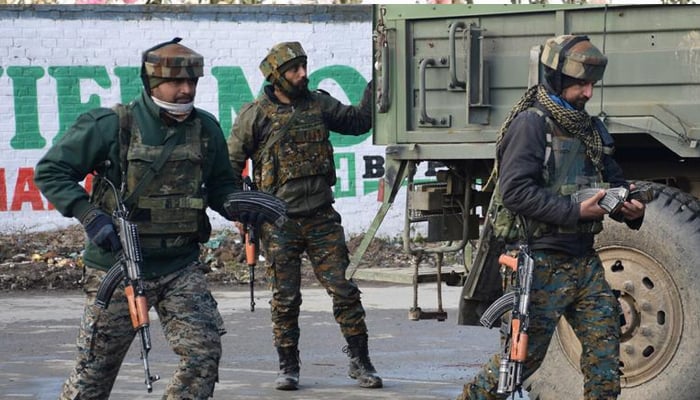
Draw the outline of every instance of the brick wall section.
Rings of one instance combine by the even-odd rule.
[[[257,95],[264,82],[257,65],[269,48],[279,41],[296,40],[302,42],[309,56],[309,72],[338,71],[339,76],[327,76],[317,85],[345,102],[359,93],[372,74],[371,21],[371,6],[215,6],[84,6],[3,6],[0,10],[0,188],[0,231],[43,230],[64,226],[76,222],[58,215],[35,190],[31,178],[35,164],[53,142],[80,113],[97,106],[110,106],[116,102],[125,101],[139,90],[138,72],[141,51],[176,36],[182,37],[184,44],[203,54],[206,63],[205,77],[200,80],[196,104],[219,117],[227,135],[238,104]],[[337,146],[335,151],[351,158],[339,166],[346,177],[337,205],[344,217],[347,233],[358,233],[367,229],[379,205],[376,201],[376,179],[365,180],[363,156],[383,156],[384,149],[373,145],[369,135],[361,142]],[[402,205],[397,204],[382,228],[386,235],[393,236],[401,229]],[[226,221],[213,214],[215,227],[226,227]]]

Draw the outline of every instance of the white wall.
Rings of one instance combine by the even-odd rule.
[[[55,6],[31,8],[8,6],[0,10],[0,161],[0,231],[47,230],[75,223],[74,219],[64,218],[41,198],[31,180],[32,169],[60,131],[61,119],[94,105],[109,106],[122,100],[120,86],[124,81],[114,72],[123,67],[139,67],[141,51],[175,36],[181,36],[184,44],[203,54],[207,67],[198,87],[196,105],[219,117],[219,95],[226,90],[212,74],[212,67],[240,67],[252,93],[257,94],[264,81],[257,67],[268,48],[280,41],[296,40],[302,42],[309,55],[310,72],[337,65],[351,67],[367,81],[371,78],[371,11],[367,6],[340,7],[306,6],[255,7],[235,6],[179,8],[151,8],[139,6]],[[335,149],[337,153],[355,153],[355,171],[339,165],[339,174],[355,182],[355,196],[338,198],[336,205],[343,216],[347,233],[361,233],[367,229],[379,207],[376,191],[365,194],[363,190],[378,179],[364,179],[363,155],[384,155],[384,148],[373,145],[369,135],[362,143]],[[71,79],[57,77],[56,68],[72,67],[93,67],[106,72],[109,79],[79,79],[74,86],[64,84]],[[399,202],[393,207],[379,232],[380,236],[397,236],[403,227],[403,196],[399,195]],[[347,103],[347,93],[332,79],[325,79],[319,86]],[[45,145],[27,140],[33,121],[38,122],[38,132]],[[79,97],[75,106],[65,104],[71,93],[78,85]],[[216,229],[230,225],[218,215],[211,215]]]

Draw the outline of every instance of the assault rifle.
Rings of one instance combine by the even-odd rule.
[[[257,233],[258,227],[250,224],[243,224],[246,259],[249,269],[250,302],[250,311],[254,312],[255,308],[254,291],[256,261],[258,256],[258,235]],[[254,190],[257,188],[248,175],[243,179],[244,185],[244,190]]]
[[[148,313],[149,307],[144,287],[141,266],[143,261],[140,242],[138,234],[137,225],[128,220],[128,210],[113,183],[104,177],[95,176],[99,179],[103,179],[110,187],[114,194],[118,204],[113,214],[113,221],[122,246],[117,256],[118,261],[107,273],[98,289],[96,297],[96,305],[102,309],[106,309],[116,288],[120,283],[124,282],[126,295],[132,327],[139,333],[141,344],[141,355],[145,377],[145,383],[148,393],[152,392],[152,383],[160,379],[160,375],[151,375],[148,358],[148,354],[151,349],[150,324]]]
[[[649,203],[654,197],[654,191],[651,185],[644,185],[630,191],[624,187],[620,187],[605,189],[605,196],[597,203],[600,207],[606,210],[609,214],[613,214],[617,213],[625,201],[633,200],[637,200],[643,203]],[[580,203],[596,195],[602,189],[596,188],[587,188],[576,192],[571,195],[571,199],[573,203]]]
[[[230,194],[223,206],[230,215],[240,215],[247,212],[254,212],[260,214],[264,221],[280,227],[286,222],[287,203],[282,200],[274,196],[264,192],[258,191],[249,176],[245,176],[244,181],[244,190]],[[245,249],[246,253],[246,261],[249,267],[250,281],[250,307],[252,313],[255,309],[254,292],[254,271],[258,254],[257,250],[258,244],[258,232],[259,226],[247,223],[243,225]]]
[[[286,202],[270,194],[256,190],[245,190],[238,191],[228,195],[228,200],[224,203],[224,207],[229,215],[239,215],[245,212],[253,212],[261,214],[265,221],[280,227],[286,222],[287,218],[286,214],[287,210],[287,206]]]
[[[511,269],[516,275],[515,281],[510,291],[495,301],[483,314],[479,322],[490,329],[502,315],[509,311],[511,311],[499,367],[497,394],[508,394],[513,393],[513,398],[516,391],[522,396],[522,381],[523,366],[527,356],[530,294],[534,265],[534,261],[530,254],[528,246],[521,244],[517,257],[513,257],[503,253],[499,258],[499,264]]]

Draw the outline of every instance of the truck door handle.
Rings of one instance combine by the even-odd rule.
[[[449,64],[450,82],[449,86],[451,89],[458,88],[466,88],[466,81],[458,81],[456,70],[457,69],[456,62],[456,48],[455,46],[456,42],[455,38],[457,29],[465,29],[466,27],[465,22],[456,22],[451,24],[449,32],[449,47],[450,45]]]
[[[436,119],[431,117],[427,115],[426,98],[426,84],[425,75],[427,67],[435,65],[435,60],[431,58],[421,60],[419,69],[420,75],[420,82],[419,91],[421,104],[420,107],[420,124],[430,124],[434,125],[437,121]]]
[[[377,98],[377,103],[378,113],[386,113],[389,108],[389,58],[389,50],[387,45],[382,45],[381,52],[381,84],[379,92]]]
[[[426,97],[426,81],[425,76],[427,67],[436,65],[436,60],[432,58],[429,58],[421,60],[419,68],[420,79],[419,83],[420,115],[419,124],[423,126],[429,125],[433,127],[449,127],[451,124],[451,116],[443,117],[439,119],[431,117],[427,114]],[[444,65],[444,58],[443,63]]]

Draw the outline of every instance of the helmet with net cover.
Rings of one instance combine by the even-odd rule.
[[[602,79],[607,63],[607,57],[597,48],[592,44],[587,36],[579,35],[564,35],[552,38],[546,41],[540,60],[543,65],[551,69],[553,72],[549,81],[555,91],[559,92],[564,88],[562,82],[565,77],[591,82],[594,82]]]
[[[261,62],[259,67],[263,75],[267,81],[273,83],[281,77],[287,69],[299,62],[306,62],[308,56],[299,42],[282,42],[272,47],[267,55]]]
[[[180,44],[181,38],[177,37],[170,41],[164,42],[153,47],[143,52],[141,75],[145,88],[149,90],[170,79],[196,79],[203,76],[203,56],[187,47]]]

